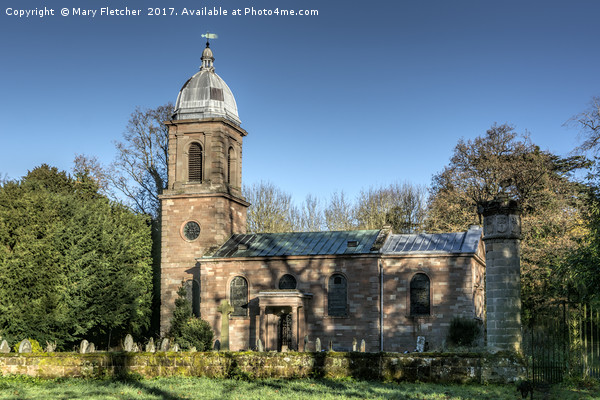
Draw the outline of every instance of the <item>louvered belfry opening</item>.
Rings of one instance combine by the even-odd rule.
[[[232,183],[232,170],[231,172],[232,164],[232,159],[233,149],[230,147],[228,151],[227,162],[227,183],[231,185]]]
[[[202,183],[202,164],[203,158],[202,147],[197,143],[192,143],[189,150],[188,169],[188,178],[189,182],[193,182]]]

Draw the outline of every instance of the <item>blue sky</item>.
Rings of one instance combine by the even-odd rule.
[[[564,156],[577,144],[577,131],[562,125],[573,115],[583,110],[592,97],[600,95],[600,1],[578,1],[381,1],[356,2],[297,0],[208,0],[204,1],[128,0],[4,0],[0,12],[0,43],[2,54],[0,81],[0,174],[17,179],[42,162],[70,171],[75,154],[95,155],[106,164],[115,158],[114,141],[119,140],[134,107],[153,107],[175,100],[182,84],[197,71],[204,42],[200,35],[208,30],[220,36],[210,44],[215,54],[215,71],[228,83],[236,98],[242,125],[249,133],[244,144],[243,179],[245,184],[267,180],[291,193],[298,203],[309,193],[326,199],[334,191],[344,191],[352,198],[362,189],[398,181],[429,185],[432,175],[442,170],[458,140],[481,136],[494,122],[514,124],[519,132],[528,131],[536,145]],[[146,16],[148,7],[172,8],[180,15],[183,8],[220,7],[228,12],[228,16]],[[98,9],[104,7],[140,9],[142,16],[59,16],[62,8]],[[319,16],[232,16],[232,9],[315,9]],[[21,18],[7,14],[7,9],[37,9],[54,8],[56,16]]]

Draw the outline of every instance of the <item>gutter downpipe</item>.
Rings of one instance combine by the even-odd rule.
[[[384,352],[384,325],[383,302],[383,293],[384,291],[383,286],[384,282],[383,271],[383,263],[381,259],[379,259],[380,279],[380,352]]]

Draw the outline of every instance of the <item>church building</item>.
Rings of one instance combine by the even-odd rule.
[[[452,319],[456,316],[484,321],[485,254],[481,227],[473,226],[464,232],[437,234],[395,234],[388,229],[324,232],[246,233],[246,215],[249,204],[241,194],[243,141],[248,134],[242,127],[233,93],[221,77],[215,73],[213,53],[208,44],[202,54],[200,70],[184,84],[178,95],[172,120],[165,122],[169,129],[169,151],[168,188],[162,196],[161,334],[167,334],[178,288],[185,284],[195,313],[211,324],[217,340],[227,335],[231,351],[257,349],[259,340],[267,351],[296,350],[314,350],[315,339],[319,338],[325,350],[331,342],[334,350],[351,350],[354,343],[364,340],[367,351],[414,352],[418,336],[423,336],[431,349],[441,348]],[[228,335],[221,331],[223,318],[229,318]]]

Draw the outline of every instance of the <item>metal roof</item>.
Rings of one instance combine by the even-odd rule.
[[[378,249],[372,249],[381,230],[358,230],[354,231],[310,232],[270,233],[252,234],[235,234],[209,258],[258,257],[293,256],[308,255],[332,255],[355,254],[365,254],[378,253]]]
[[[179,93],[175,106],[174,119],[180,120],[185,119],[200,119],[220,117],[228,119],[238,125],[240,124],[236,102],[232,92],[223,79],[214,72],[212,52],[207,46],[203,53],[202,59],[203,63],[201,69],[185,83]]]
[[[387,254],[406,254],[429,253],[476,253],[482,233],[482,228],[478,226],[472,226],[469,230],[465,232],[434,234],[395,234],[389,235],[382,249],[382,253]]]

